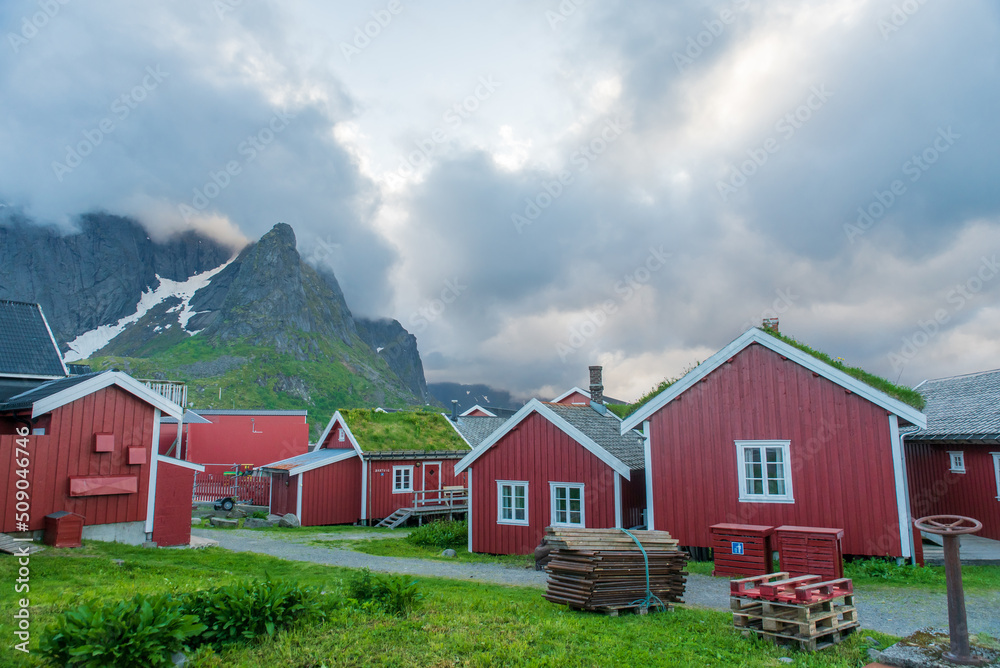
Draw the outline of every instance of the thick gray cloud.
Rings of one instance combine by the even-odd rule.
[[[177,211],[234,159],[242,171],[212,199],[202,222],[256,237],[279,219],[295,226],[305,256],[334,268],[355,311],[394,316],[417,335],[430,380],[489,383],[519,393],[552,393],[586,381],[586,365],[604,363],[610,393],[627,399],[707,356],[763,317],[779,314],[784,331],[836,356],[902,382],[999,366],[1000,286],[992,256],[1000,250],[1000,191],[995,187],[1000,41],[1000,9],[985,0],[954,4],[887,0],[558,3],[505,3],[476,14],[460,4],[407,4],[386,20],[387,3],[374,1],[342,8],[322,4],[234,3],[220,18],[208,3],[68,5],[0,64],[0,92],[7,101],[1,125],[0,196],[50,221],[93,207],[134,213],[156,229],[178,224]],[[156,65],[170,74],[60,183],[50,167]],[[251,162],[239,147],[283,110],[295,116]],[[19,1],[0,8],[0,26],[15,32],[37,5]]]

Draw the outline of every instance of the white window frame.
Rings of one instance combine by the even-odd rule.
[[[413,476],[414,465],[407,465],[405,466],[393,466],[392,473],[392,478],[393,494],[413,493],[413,489],[414,475]],[[406,488],[397,488],[397,471],[407,471],[407,478],[410,485]]]
[[[585,505],[585,485],[581,483],[550,482],[550,525],[557,527],[586,528]],[[580,489],[580,523],[564,522],[557,521],[556,492],[560,488],[575,489]],[[567,515],[570,511],[567,508]]]
[[[994,472],[996,481],[997,495],[997,500],[1000,500],[1000,451],[991,453],[993,460]]]
[[[737,450],[737,458],[739,489],[739,501],[750,503],[794,503],[794,498],[792,482],[792,468],[790,458],[790,440],[739,440],[735,442]],[[763,450],[767,448],[780,448],[782,452],[782,464],[784,473],[785,493],[781,495],[768,493],[767,489],[766,460],[766,455]],[[752,494],[747,492],[746,459],[746,452],[748,448],[756,448],[762,450],[762,463],[764,479],[763,494]]]
[[[966,468],[964,456],[964,451],[948,451],[949,461],[949,471],[953,473],[966,473]]]
[[[529,485],[528,481],[519,481],[497,480],[497,524],[508,525],[519,525],[524,526],[528,525],[530,520],[529,507]],[[523,487],[524,509],[524,520],[519,520],[515,518],[515,513],[516,509],[513,504],[516,497],[515,491],[517,487]],[[506,520],[503,516],[503,487],[510,487],[512,503],[511,509],[511,518]]]
[[[345,430],[341,427],[338,431],[338,442],[344,442],[345,440]]]

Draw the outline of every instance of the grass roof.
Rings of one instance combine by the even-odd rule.
[[[423,451],[427,452],[468,450],[469,447],[443,415],[435,412],[420,411],[379,412],[372,409],[342,409],[341,413],[363,452],[408,451]]]

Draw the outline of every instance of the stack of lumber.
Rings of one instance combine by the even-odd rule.
[[[552,549],[551,558],[545,569],[548,574],[545,599],[579,609],[592,610],[615,614],[620,610],[633,609],[642,613],[646,612],[647,584],[646,563],[641,549],[627,534],[617,529],[571,529],[549,528],[545,537]],[[645,549],[649,567],[649,591],[665,605],[671,602],[680,602],[685,590],[687,555],[677,548],[677,542],[665,531],[631,531]]]

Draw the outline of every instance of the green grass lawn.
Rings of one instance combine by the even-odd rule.
[[[354,609],[339,610],[323,623],[303,625],[256,644],[231,646],[214,657],[202,651],[191,666],[281,666],[288,668],[331,666],[604,666],[627,665],[712,666],[778,666],[777,657],[792,656],[797,666],[864,666],[868,635],[884,643],[893,639],[875,632],[857,633],[840,646],[812,655],[739,636],[732,628],[729,613],[681,608],[668,613],[612,618],[597,614],[573,612],[545,601],[538,590],[423,577],[419,582],[426,596],[422,607],[405,619]],[[89,600],[127,600],[138,594],[206,588],[250,578],[283,578],[338,591],[350,570],[211,548],[200,550],[151,550],[107,543],[87,542],[83,549],[50,549],[31,557],[32,648],[37,648],[39,634],[59,611]],[[0,666],[44,666],[36,652],[26,657],[5,641],[0,652]],[[7,556],[0,558],[0,573],[8,584],[16,579],[17,559]],[[0,634],[12,639],[11,616],[0,617]]]

